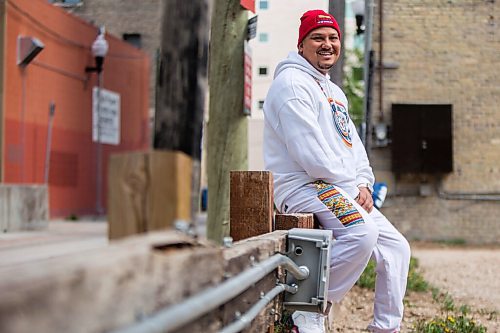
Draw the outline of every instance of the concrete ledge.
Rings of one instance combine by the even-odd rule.
[[[46,185],[20,184],[0,184],[0,232],[7,232],[23,230],[43,229],[48,226],[48,189]]]

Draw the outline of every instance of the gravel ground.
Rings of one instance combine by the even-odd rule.
[[[425,244],[412,244],[412,255],[420,260],[420,271],[431,286],[436,287],[442,292],[447,292],[452,296],[456,306],[467,305],[471,308],[471,316],[488,328],[488,333],[500,333],[500,248],[493,249],[461,247],[447,247]],[[330,326],[330,332],[341,332],[345,333],[366,332],[366,327],[372,318],[373,306],[373,292],[355,286],[341,303],[334,306],[332,318],[333,322]],[[445,316],[441,310],[441,305],[433,300],[431,291],[422,293],[409,292],[405,299],[405,317],[402,324],[402,332],[412,332],[412,328],[415,322],[422,319],[429,320],[436,316],[441,317]]]

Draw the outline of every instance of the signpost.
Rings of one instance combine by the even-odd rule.
[[[93,87],[93,142],[98,142],[103,144],[118,145],[120,144],[120,95],[114,92],[101,88],[99,94],[99,87]]]

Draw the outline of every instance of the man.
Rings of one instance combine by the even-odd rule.
[[[302,15],[297,47],[299,52],[291,52],[287,58],[278,65],[264,105],[265,122],[264,137],[264,155],[266,168],[274,173],[275,203],[279,211],[288,213],[301,212],[314,213],[323,228],[332,230],[335,240],[332,244],[332,253],[328,302],[339,302],[355,283],[371,258],[375,260],[377,274],[373,320],[367,328],[373,332],[398,332],[403,315],[403,298],[405,294],[410,255],[409,243],[374,206],[371,194],[374,177],[366,153],[348,113],[348,103],[346,97],[339,87],[330,81],[328,73],[340,56],[340,29],[334,17],[320,10],[311,10]],[[301,333],[324,332],[324,315],[315,313],[296,311],[293,318]]]

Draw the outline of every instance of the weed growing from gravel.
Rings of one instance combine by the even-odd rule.
[[[470,307],[467,305],[462,305],[457,308],[453,299],[450,294],[446,293],[440,292],[438,288],[431,288],[433,300],[436,302],[441,304],[441,316],[436,317],[431,320],[427,319],[420,319],[415,325],[411,333],[486,333],[487,329],[482,324],[478,323],[469,315],[471,311]]]
[[[407,290],[410,291],[422,292],[427,291],[429,287],[428,283],[424,280],[423,276],[418,272],[419,263],[417,258],[412,257],[410,261],[408,277],[407,286]],[[376,279],[375,263],[371,260],[358,280],[356,284],[362,288],[370,289],[375,290],[375,277]]]
[[[436,317],[430,321],[428,320],[422,319],[417,322],[412,332],[417,333],[486,333],[487,331],[486,327],[478,323],[472,318],[465,313],[457,314],[449,314],[444,317]]]
[[[412,257],[410,261],[410,267],[408,276],[407,291],[425,292],[430,289],[432,293],[433,300],[441,305],[442,317],[438,316],[431,320],[427,319],[418,320],[411,333],[487,333],[487,328],[477,322],[468,314],[472,311],[467,305],[457,306],[450,294],[441,292],[436,287],[430,287],[418,270],[419,263],[417,259]],[[374,290],[376,273],[375,264],[370,262],[356,284],[361,287]]]

